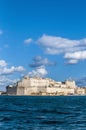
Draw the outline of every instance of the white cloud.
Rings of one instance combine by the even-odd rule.
[[[43,66],[52,66],[56,65],[56,63],[48,60],[47,58],[43,58],[40,56],[36,56],[34,57],[32,62],[29,66],[33,68]]]
[[[16,73],[20,74],[20,73],[25,72],[25,68],[23,66],[16,66],[16,67],[15,66],[11,66],[10,68],[8,63],[5,60],[0,60],[0,86],[4,86],[5,87],[8,84],[14,83],[15,81],[17,81],[17,79],[12,79],[15,74]],[[12,76],[11,75],[12,75]],[[10,77],[11,76],[11,77]]]
[[[42,67],[39,67],[34,70],[31,71],[31,73],[30,71],[28,75],[31,76],[39,76],[43,77],[47,75],[48,73],[44,66],[40,66]]]
[[[2,75],[0,75],[0,86],[6,87],[7,85],[15,83],[20,79],[12,79],[6,76]],[[4,89],[5,89],[5,88],[4,87]]]
[[[41,56],[35,56],[33,59],[32,63],[29,65],[31,68],[34,68],[34,71],[33,69],[30,73],[29,71],[29,76],[39,76],[43,77],[47,75],[48,73],[46,69],[46,67],[51,66],[55,66],[56,64],[56,63],[51,61],[46,58],[42,58]]]
[[[47,69],[46,71],[45,67],[41,67],[37,68],[37,73],[38,73],[42,76],[44,76],[48,74]]]
[[[60,53],[61,53],[63,52],[59,50],[58,52],[58,49],[54,48],[47,48],[49,47],[45,48],[45,52],[52,55],[56,55]]]
[[[0,76],[0,83],[3,84],[8,82],[12,82],[13,81],[5,76]]]
[[[69,59],[81,60],[85,60],[86,58],[86,51],[79,51],[71,53],[66,53],[64,57],[64,58]]]
[[[76,59],[70,59],[65,63],[68,64],[74,64],[78,63],[78,60]]]
[[[0,75],[7,75],[12,74],[16,72],[22,72],[26,70],[21,66],[15,67],[13,66],[9,68],[5,67],[2,69],[0,69]]]
[[[4,34],[3,33],[2,29],[1,31],[0,29],[0,35]]]
[[[52,36],[44,35],[38,39],[37,42],[42,46],[45,48],[46,52],[50,53],[48,54],[54,54],[54,50],[55,52],[55,54],[63,53],[67,51],[68,51],[69,48],[70,50],[71,51],[76,50],[74,48],[75,46],[77,51],[77,48],[80,43],[80,41],[76,40],[70,40],[65,38]],[[86,42],[85,39],[84,42]],[[53,53],[52,52],[53,49]]]
[[[25,68],[22,66],[17,66],[19,67],[15,67],[15,71],[21,72],[25,71]]]
[[[27,39],[23,41],[25,42],[23,43],[27,44],[31,43],[33,40],[30,38]]]
[[[8,65],[7,64],[5,60],[0,60],[0,67],[4,67]]]
[[[69,59],[68,63],[74,64],[79,62],[78,61],[83,59],[84,61],[86,58],[86,38],[78,40],[72,40],[65,38],[53,36],[45,35],[44,35],[37,40],[37,41],[40,46],[42,46],[46,53],[53,55],[57,55],[61,54],[63,55],[65,59]]]

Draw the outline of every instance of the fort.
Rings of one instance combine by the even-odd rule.
[[[24,76],[21,80],[16,83],[15,84],[6,86],[6,94],[9,95],[86,95],[86,88],[82,87],[78,87],[75,83],[75,81],[71,80],[67,80],[64,82],[58,82],[54,80],[49,78],[33,77]]]

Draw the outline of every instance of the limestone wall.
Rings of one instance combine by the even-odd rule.
[[[46,78],[42,78],[36,77],[30,78],[26,76],[24,78],[18,82],[17,83],[14,87],[14,84],[11,88],[10,85],[7,89],[7,93],[11,95],[32,95],[40,93],[47,94],[45,93],[54,94],[59,94],[61,93],[65,95],[68,94],[74,94],[75,92],[76,84],[75,86],[75,81],[68,81],[68,80],[65,82],[57,82],[51,79]],[[79,89],[81,90],[77,90],[77,93],[81,92],[80,91],[85,91],[83,90]],[[83,93],[85,92],[82,92]]]
[[[80,95],[84,95],[85,93],[85,88],[77,87],[76,92],[76,94]]]
[[[48,86],[49,85],[49,81],[47,79],[43,79],[39,78],[41,79],[34,78],[30,78],[30,86],[32,87],[33,86],[37,87],[44,86]]]
[[[67,80],[65,83],[68,88],[76,88],[76,86],[75,81]]]
[[[46,89],[46,93],[56,93],[57,91],[57,87],[47,87]]]
[[[37,93],[46,93],[46,90],[47,86],[41,86],[37,87]]]
[[[70,94],[74,94],[75,92],[75,90],[71,88],[67,88],[55,87],[47,87],[47,88],[46,92],[49,93],[57,93],[58,94],[63,93],[65,95]]]
[[[63,92],[65,96],[66,95],[69,94],[74,94],[75,92],[75,90],[71,88],[57,88],[57,92],[59,93]]]
[[[25,95],[25,87],[17,87],[17,91],[16,95]]]

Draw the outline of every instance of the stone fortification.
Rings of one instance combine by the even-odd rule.
[[[68,80],[64,82],[58,82],[53,80],[49,78],[32,77],[31,77],[26,76],[21,79],[23,80],[18,81],[16,84],[10,85],[6,87],[6,91],[8,95],[68,95],[81,94],[79,95],[85,94],[85,90],[83,87],[82,89],[77,87],[75,83],[75,81],[69,80]]]

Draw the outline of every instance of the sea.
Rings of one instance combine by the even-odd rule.
[[[0,130],[86,130],[86,96],[0,96]]]

